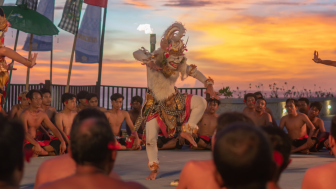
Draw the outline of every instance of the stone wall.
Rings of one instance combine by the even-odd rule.
[[[219,114],[227,112],[232,111],[242,112],[243,110],[246,106],[243,102],[243,99],[220,99],[221,103],[219,108],[217,111],[218,115]],[[285,107],[285,103],[286,99],[284,98],[272,98],[270,99],[266,99],[267,103],[267,107],[271,109],[276,120],[280,120],[282,116],[288,114],[284,111]],[[323,116],[332,115],[336,114],[336,98],[309,98],[309,102],[317,101],[321,102],[323,106],[321,113],[320,111],[320,116]]]

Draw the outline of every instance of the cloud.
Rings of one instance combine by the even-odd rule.
[[[188,0],[180,0],[176,1],[172,1],[169,3],[164,4],[163,6],[176,7],[200,7],[213,4],[213,2],[209,1],[204,1]]]
[[[131,5],[136,7],[138,8],[149,9],[153,8],[151,6],[139,0],[125,0],[125,3],[123,4],[127,5]]]

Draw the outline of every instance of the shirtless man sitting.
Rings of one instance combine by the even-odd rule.
[[[258,98],[255,104],[255,111],[253,112],[248,113],[247,116],[251,118],[254,122],[256,126],[272,126],[272,119],[270,115],[265,111],[266,107],[266,101],[264,98],[260,97],[261,98]]]
[[[61,98],[62,103],[64,107],[62,111],[57,114],[56,113],[55,120],[57,129],[58,128],[62,135],[64,140],[65,140],[68,145],[70,144],[70,133],[71,127],[73,123],[74,118],[76,115],[77,114],[76,109],[76,97],[74,94],[68,93],[64,93]]]
[[[55,116],[57,112],[55,108],[51,106],[51,102],[52,98],[51,97],[51,93],[49,89],[42,88],[41,90],[40,88],[40,90],[42,94],[42,104],[41,108],[45,111],[52,123],[55,123]]]
[[[307,170],[304,176],[301,189],[329,189],[334,188],[335,184],[336,166],[336,161],[333,162],[311,168]],[[333,154],[336,154],[336,115],[334,118],[333,116],[331,123],[329,141],[329,145]]]
[[[120,131],[122,122],[125,120],[127,125],[128,125],[132,133],[130,137],[124,138],[118,138],[118,141],[121,145],[123,150],[127,149],[128,150],[141,149],[140,147],[140,143],[137,132],[135,132],[134,127],[134,126],[127,111],[121,110],[124,98],[123,95],[119,94],[120,93],[115,93],[110,97],[112,106],[112,109],[105,112],[106,115],[108,119],[110,125],[115,136],[119,136]]]
[[[68,153],[60,156],[54,157],[50,159],[43,162],[40,166],[37,173],[34,188],[36,188],[45,183],[54,181],[65,178],[74,174],[76,170],[76,164],[69,154],[70,153],[70,149],[69,147],[68,152]],[[71,126],[79,123],[87,119],[92,118],[103,121],[108,122],[108,121],[105,114],[97,109],[88,108],[81,111],[75,116],[75,117]],[[119,175],[111,170],[110,176],[117,179],[121,179]]]
[[[308,113],[308,117],[309,119],[315,127],[316,130],[313,136],[317,138],[317,143],[309,150],[315,152],[320,150],[324,147],[324,143],[328,138],[329,134],[325,129],[323,120],[318,117],[319,114],[322,109],[322,104],[319,102],[312,102]],[[308,134],[310,130],[307,127],[307,132]]]
[[[243,114],[247,115],[248,117],[248,115],[253,113],[255,110],[255,102],[257,98],[256,97],[253,93],[249,93],[245,95],[244,98],[244,102],[246,105],[246,106],[243,110]]]
[[[272,119],[272,125],[278,127],[277,123],[270,108],[266,107],[265,112],[270,114]],[[263,96],[261,92],[255,92],[254,94],[256,97],[256,99],[261,98],[263,98]]]
[[[298,101],[298,111],[301,113],[303,113],[308,116],[309,108],[310,108],[309,105],[309,99],[305,98],[299,98]]]
[[[77,94],[76,98],[79,104],[78,104],[76,108],[77,112],[82,111],[80,110],[84,109],[88,107],[88,102],[86,98],[86,96],[90,93],[86,91],[81,91]]]
[[[38,189],[57,189],[61,188],[82,189],[90,189],[94,188],[105,189],[113,188],[134,189],[144,189],[145,187],[134,182],[125,182],[119,179],[116,179],[109,176],[114,166],[117,152],[116,152],[114,136],[108,123],[106,121],[90,118],[72,126],[71,131],[71,139],[70,151],[72,159],[76,162],[76,170],[73,175],[71,175],[65,178],[41,185]]]
[[[26,96],[30,105],[28,109],[22,111],[20,118],[23,122],[25,130],[25,140],[24,149],[28,149],[29,151],[31,148],[34,152],[34,157],[37,157],[39,155],[54,155],[63,154],[66,149],[66,145],[60,133],[54,125],[50,120],[48,116],[45,112],[41,110],[42,99],[42,95],[40,91],[36,90],[30,90]],[[45,141],[40,142],[35,140],[37,136],[36,132],[42,123],[43,122],[46,127],[50,129],[56,136],[59,140]]]
[[[290,98],[286,100],[286,108],[288,115],[285,116],[281,118],[279,126],[282,130],[285,126],[289,136],[293,141],[292,142],[292,153],[297,152],[305,153],[309,154],[309,149],[316,143],[317,139],[312,137],[315,135],[315,128],[314,126],[306,115],[302,113],[297,113],[298,101],[295,99]],[[307,129],[305,128],[309,128],[309,135],[307,135]]]
[[[215,165],[212,159],[211,160],[199,161],[195,161],[193,160],[186,163],[182,170],[177,188],[175,189],[207,189],[205,188],[214,189],[219,189],[221,188],[219,184],[216,179],[215,173],[216,169]],[[219,133],[223,130],[229,125],[233,123],[240,122],[248,123],[252,125],[254,124],[252,120],[248,117],[241,113],[234,112],[225,113],[220,115],[217,120],[216,133]],[[212,136],[211,146],[212,144],[212,149],[216,142],[216,134]]]
[[[28,92],[29,91],[24,91],[19,94],[18,100],[20,103],[21,104],[17,104],[13,106],[12,107],[12,108],[10,112],[9,117],[10,119],[17,118],[18,118],[23,110],[28,108],[29,106],[28,100],[26,99],[26,95]]]
[[[133,96],[131,100],[131,105],[132,109],[129,111],[128,112],[132,121],[132,122],[134,126],[137,119],[140,114],[140,113],[142,106],[143,102],[143,98],[139,96]],[[143,135],[144,128],[144,124],[143,123],[139,129],[137,130],[139,136],[141,139],[140,135]],[[131,131],[128,125],[127,124],[126,128],[128,135],[131,135]]]
[[[99,107],[98,104],[98,95],[94,93],[89,93],[88,95],[87,93],[86,99],[88,102],[88,107],[92,108],[96,108],[101,111],[104,112],[108,110],[103,107]]]
[[[193,136],[197,144],[197,147],[191,147],[191,149],[202,149],[211,150],[211,139],[215,131],[217,125],[217,121],[218,115],[216,112],[218,110],[220,103],[220,101],[216,99],[209,99],[208,102],[207,110],[203,115],[199,123],[198,124],[199,129],[197,134],[193,134]]]

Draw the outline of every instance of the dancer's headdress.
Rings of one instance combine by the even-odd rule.
[[[184,55],[184,51],[187,51],[186,46],[187,45],[183,43],[182,37],[184,37],[186,30],[182,23],[178,22],[176,22],[169,27],[168,27],[166,31],[165,31],[160,43],[160,47],[165,51],[165,55],[167,59],[169,56],[170,55],[176,56],[180,56]]]

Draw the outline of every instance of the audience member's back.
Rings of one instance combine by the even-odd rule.
[[[271,180],[273,176],[275,168],[275,164],[273,161],[271,146],[269,140],[262,130],[245,123],[234,123],[223,130],[216,135],[216,141],[213,152],[215,165],[219,174],[218,178],[221,178],[224,185],[227,189],[266,189],[267,182]]]
[[[95,118],[88,118],[81,122],[72,126],[70,137],[71,139],[71,144],[70,146],[71,150],[70,154],[76,163],[76,171],[74,175],[52,182],[41,185],[39,188],[54,189],[58,188],[67,189],[85,189],[98,188],[102,189],[106,188],[145,188],[141,185],[133,182],[125,182],[118,179],[115,179],[108,176],[113,168],[116,156],[115,140],[111,128],[107,122],[103,120],[99,120]]]
[[[336,170],[336,161],[329,163],[319,166],[314,167],[307,170],[304,177],[302,185],[302,189],[330,189],[335,188],[336,184],[335,180]],[[336,154],[336,141],[335,143],[336,135],[336,115],[332,120],[331,124],[329,140],[329,145],[333,154]]]
[[[17,120],[13,120],[9,121],[0,114],[0,188],[5,188],[9,189],[20,188],[20,182],[22,178],[23,174],[24,160],[23,149],[24,133],[23,124]]]
[[[188,188],[193,189],[215,189],[220,187],[215,178],[215,173],[214,175],[216,169],[213,160],[206,160],[204,161],[191,161],[187,162],[182,171],[180,176],[179,183],[177,189],[184,189]],[[253,121],[248,117],[241,113],[232,112],[222,114],[218,117],[217,122],[216,133],[220,132],[232,123],[241,122],[249,123],[253,125]],[[216,141],[215,135],[213,135],[212,140],[212,147]]]

